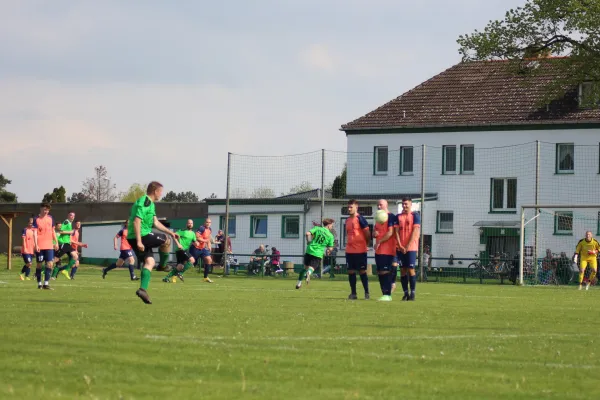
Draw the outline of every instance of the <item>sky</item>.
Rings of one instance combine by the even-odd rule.
[[[64,186],[69,194],[80,191],[84,180],[93,175],[95,165],[105,165],[118,190],[125,191],[131,184],[160,180],[168,191],[193,191],[203,198],[213,193],[223,198],[226,186],[227,153],[258,155],[280,155],[304,153],[322,149],[345,151],[346,137],[340,126],[365,114],[461,61],[456,40],[459,35],[483,29],[490,19],[502,19],[507,9],[523,5],[526,0],[418,0],[255,0],[251,1],[151,0],[35,0],[1,1],[0,11],[0,172],[13,182],[6,189],[16,193],[20,202],[37,202],[55,187]]]

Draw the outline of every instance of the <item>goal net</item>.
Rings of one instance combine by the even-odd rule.
[[[578,283],[579,266],[573,262],[573,256],[578,242],[585,237],[587,231],[591,231],[594,237],[600,234],[600,205],[539,205],[537,206],[523,206],[521,217],[520,254],[519,282],[523,284],[538,285],[566,285]],[[590,271],[585,271],[588,276]]]

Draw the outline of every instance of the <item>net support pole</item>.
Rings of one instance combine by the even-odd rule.
[[[424,281],[424,267],[423,263],[424,257],[424,230],[423,226],[424,220],[425,196],[425,175],[426,169],[425,165],[426,155],[426,145],[422,145],[422,155],[421,178],[421,198],[420,215],[421,219],[420,232],[420,251],[419,260],[420,276],[419,281],[422,282]]]
[[[521,207],[520,231],[521,239],[520,238],[519,260],[519,286],[524,284],[523,280],[524,260],[524,245],[525,235],[524,237],[525,229],[525,208]]]
[[[321,178],[321,185],[320,196],[321,194],[320,217],[321,225],[322,227],[322,222],[324,218],[325,198],[325,149],[322,149],[322,155]],[[321,279],[323,278],[324,260],[323,256],[320,263],[320,271],[319,275]]]
[[[227,262],[227,258],[229,250],[228,246],[229,230],[229,215],[230,193],[230,180],[231,158],[231,152],[228,152],[227,167],[226,190],[225,216],[224,221],[225,219],[225,227],[224,231],[225,235],[224,240],[224,252],[223,256],[224,263],[223,265],[225,270]]]
[[[540,141],[536,139],[536,164],[535,187],[535,205],[539,204],[539,189],[540,167]],[[534,224],[534,246],[533,253],[535,260],[537,266],[538,250],[538,222],[536,217]],[[535,216],[539,216],[539,208],[535,208]]]

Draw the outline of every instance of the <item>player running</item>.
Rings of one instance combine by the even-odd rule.
[[[300,274],[296,285],[296,289],[300,289],[302,285],[302,281],[306,276],[306,284],[309,284],[311,276],[315,269],[319,267],[324,254],[329,254],[333,248],[334,242],[334,237],[330,230],[333,228],[334,220],[329,218],[327,218],[322,221],[322,226],[316,226],[306,233],[307,242],[308,244],[304,256],[304,268]]]
[[[69,273],[71,269],[76,263],[78,259],[78,255],[77,251],[74,251],[71,245],[71,236],[74,231],[72,226],[75,216],[75,212],[70,212],[65,220],[59,225],[58,232],[59,233],[58,240],[58,252],[54,255],[57,260],[52,275],[53,279],[57,277],[59,272],[63,274],[67,279],[71,278]],[[64,268],[61,265],[61,258],[64,254],[68,255],[69,261],[68,265]]]
[[[186,230],[179,230],[176,234],[179,239],[174,241],[178,248],[176,252],[177,266],[171,270],[167,276],[163,278],[163,282],[171,282],[171,277],[176,276],[183,282],[184,280],[183,273],[193,266],[196,260],[190,254],[190,250],[196,241],[196,235],[193,231],[193,220],[189,219],[186,224]]]
[[[420,229],[420,215],[416,212],[412,212],[412,199],[405,196],[402,200],[402,206],[403,210],[401,214],[398,213],[395,228],[395,233],[398,246],[397,256],[399,264],[401,268],[401,276],[400,280],[404,292],[403,301],[414,301],[416,293],[416,274],[415,270],[416,258],[418,248]],[[409,282],[410,284],[410,294],[409,291]]]
[[[161,198],[163,190],[163,185],[155,181],[151,181],[147,188],[146,194],[135,202],[132,207],[127,229],[128,229],[127,239],[132,248],[136,247],[138,252],[138,257],[143,264],[141,275],[141,283],[140,288],[136,291],[136,295],[146,304],[152,304],[150,297],[147,292],[151,278],[151,272],[155,265],[152,249],[157,247],[164,253],[168,253],[171,243],[170,237],[175,239],[176,235],[163,225],[156,216],[155,206],[155,202]],[[157,233],[152,231],[153,226],[161,232]]]
[[[373,232],[373,237],[376,241],[375,248],[375,258],[382,295],[379,301],[392,301],[391,292],[392,294],[393,275],[394,265],[397,265],[396,260],[396,240],[394,232],[396,221],[395,215],[388,212],[388,203],[385,199],[378,200],[378,209],[387,213],[387,220],[383,223],[376,223]]]
[[[54,222],[52,217],[49,213],[51,209],[50,203],[42,203],[40,207],[40,212],[38,216],[33,219],[34,237],[34,249],[36,256],[36,276],[38,284],[38,289],[54,290],[49,285],[53,265],[54,255],[54,251],[58,251],[58,246],[56,242],[56,236],[54,228]],[[45,274],[43,282],[42,280],[42,267],[45,263]]]
[[[368,223],[364,217],[358,214],[358,201],[351,199],[348,203],[348,210],[349,216],[345,224],[347,241],[346,250],[346,258],[349,282],[350,283],[351,293],[347,298],[353,300],[357,299],[356,288],[356,271],[358,270],[365,294],[365,300],[370,299],[367,271],[367,249],[371,235]]]
[[[29,278],[34,252],[34,232],[33,223],[34,217],[29,218],[27,227],[23,229],[22,236],[22,243],[21,252],[24,263],[24,265],[19,276],[21,280],[30,280],[30,276]]]
[[[587,266],[591,268],[591,274],[586,284],[586,290],[589,290],[591,282],[596,276],[597,272],[597,256],[600,249],[600,243],[592,237],[592,231],[587,231],[584,239],[581,239],[578,243],[573,258],[574,262],[577,263],[578,257],[580,261],[579,276],[579,283],[578,290],[582,290],[582,284]]]
[[[73,250],[78,256],[75,265],[71,268],[70,277],[73,280],[79,266],[79,257],[78,248],[80,247],[84,248],[88,248],[88,245],[79,241],[80,232],[81,226],[81,221],[74,221],[74,227],[73,232],[71,235],[71,246]]]
[[[131,281],[139,280],[134,271],[135,264],[134,253],[132,247],[127,239],[129,233],[127,227],[128,221],[125,221],[122,226],[113,239],[114,251],[118,248],[117,242],[120,238],[120,254],[118,260],[102,270],[102,277],[104,280],[108,272],[116,268],[122,267],[125,262],[127,263]]]
[[[211,235],[212,231],[211,226],[211,221],[208,217],[203,224],[196,232],[196,242],[191,250],[191,254],[197,262],[201,259],[203,260],[204,272],[204,277],[203,282],[212,283],[212,279],[208,278],[208,273],[212,264],[211,251],[210,253],[211,239]]]

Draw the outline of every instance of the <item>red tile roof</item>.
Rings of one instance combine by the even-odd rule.
[[[520,74],[515,72],[514,64],[504,61],[480,61],[459,63],[366,115],[341,126],[342,131],[358,130],[449,127],[504,125],[586,123],[600,123],[600,109],[581,109],[578,104],[578,87],[571,87],[564,96],[551,102],[549,106],[540,106],[540,101],[544,96],[547,85],[558,78],[561,72],[557,66],[558,58],[533,60],[529,67],[537,69],[533,74]]]

